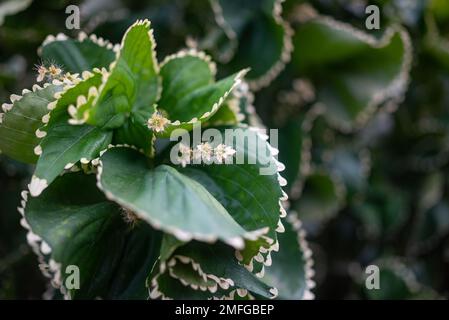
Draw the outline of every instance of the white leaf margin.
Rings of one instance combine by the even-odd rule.
[[[3,120],[4,116],[14,108],[14,103],[20,101],[23,97],[24,96],[30,93],[39,91],[43,90],[47,88],[51,85],[60,85],[60,83],[44,83],[42,87],[40,85],[36,84],[32,85],[32,90],[27,89],[23,89],[21,95],[13,94],[10,95],[10,102],[12,103],[4,103],[1,105],[0,116],[0,126],[3,122]],[[40,140],[41,139],[46,135],[38,129],[35,133],[36,137]],[[0,152],[1,154],[1,149]]]
[[[297,10],[293,20],[302,23],[313,21],[325,25],[334,29],[348,33],[352,36],[374,48],[382,48],[388,45],[395,34],[398,32],[404,45],[404,54],[401,67],[398,74],[385,89],[377,92],[368,103],[366,107],[356,117],[354,124],[344,121],[335,121],[327,118],[329,124],[338,130],[344,133],[351,133],[360,129],[364,126],[381,107],[384,103],[390,105],[388,108],[384,108],[382,111],[391,113],[395,111],[398,105],[403,102],[407,90],[410,82],[410,75],[413,59],[413,45],[409,33],[402,27],[396,24],[387,28],[382,37],[378,39],[374,36],[354,27],[351,24],[339,21],[329,16],[318,14],[312,7],[301,5],[299,10]],[[301,11],[312,10],[311,13],[307,12],[302,16]]]
[[[114,44],[107,40],[94,34],[87,35],[85,32],[82,31],[78,33],[77,38],[72,40],[77,41],[81,43],[87,40],[89,40],[101,47],[108,49],[114,52],[118,52],[120,49],[120,44]],[[56,35],[48,35],[44,40],[38,49],[38,54],[41,55],[43,47],[54,42],[61,42],[71,40],[72,38],[63,33],[59,33]]]
[[[283,28],[284,33],[283,40],[283,45],[279,59],[275,62],[265,74],[257,78],[248,81],[249,85],[252,90],[257,91],[266,87],[284,70],[286,65],[290,62],[292,53],[294,49],[292,38],[293,38],[294,32],[289,23],[283,19],[282,15],[283,7],[283,3],[286,0],[275,0],[273,5],[272,16],[276,23]],[[236,33],[226,21],[223,15],[223,10],[218,0],[209,0],[214,14],[216,23],[220,27],[231,42],[230,50],[219,56],[219,60],[224,63],[229,62],[234,56],[238,46],[238,39]]]
[[[200,264],[196,262],[190,257],[178,255],[174,255],[167,263],[163,261],[160,264],[159,272],[151,280],[149,288],[149,298],[152,299],[172,300],[173,298],[167,296],[167,295],[160,291],[159,287],[158,278],[168,270],[170,276],[175,279],[179,280],[184,286],[189,287],[194,290],[209,291],[212,295],[208,300],[233,300],[237,295],[242,298],[246,297],[251,300],[255,299],[249,292],[247,289],[239,288],[232,289],[228,294],[215,296],[213,295],[219,289],[227,290],[235,286],[234,281],[230,278],[219,277],[213,274],[206,274],[201,268]],[[178,262],[191,265],[193,270],[197,272],[205,281],[210,280],[214,280],[214,285],[210,286],[200,286],[194,285],[176,275],[171,268],[173,268]],[[272,288],[268,291],[273,295],[270,299],[275,299],[278,294],[277,288]]]
[[[161,261],[159,267],[159,272],[151,280],[149,288],[149,299],[162,299],[164,300],[172,298],[166,296],[164,293],[159,290],[158,278],[167,271],[172,278],[179,280],[181,284],[194,290],[208,291],[212,294],[216,293],[219,287],[224,290],[227,290],[235,285],[233,279],[219,277],[213,274],[209,274],[203,271],[200,264],[196,262],[191,257],[179,255],[173,255],[168,262]],[[175,274],[173,267],[178,263],[190,265],[195,272],[197,272],[198,276],[202,277],[205,282],[211,280],[215,283],[211,286],[199,286],[191,283]]]
[[[265,129],[248,126],[245,126],[250,130],[256,133],[258,137],[267,143],[273,160],[277,167],[277,179],[282,193],[279,199],[279,218],[277,228],[274,230],[278,233],[283,233],[285,229],[282,223],[281,219],[287,216],[286,208],[288,208],[288,194],[281,188],[287,186],[287,181],[281,176],[280,172],[284,171],[285,167],[282,163],[278,161],[277,157],[279,150],[271,146],[268,141],[269,136],[264,133]],[[272,239],[266,236],[261,236],[269,243],[269,248],[264,247],[263,245],[259,247],[259,252],[251,258],[249,263],[245,264],[241,263],[247,270],[254,273],[254,269],[255,261],[261,263],[261,269],[254,274],[259,278],[263,278],[264,274],[264,266],[270,266],[272,262],[271,255],[271,251],[279,251],[279,244],[276,239]],[[236,259],[241,262],[244,260],[242,251],[237,249],[235,252]]]
[[[214,115],[234,90],[236,88],[240,85],[244,77],[250,69],[244,69],[239,72],[235,75],[233,84],[230,89],[223,94],[219,99],[219,100],[214,103],[210,111],[207,111],[202,115],[199,118],[195,117],[188,121],[182,122],[178,120],[173,121],[169,120],[170,121],[168,125],[173,130],[179,126],[186,125],[194,125],[199,122],[203,121],[207,121],[210,117]]]
[[[313,268],[314,265],[313,254],[306,239],[307,234],[303,226],[302,222],[295,211],[290,211],[287,217],[287,221],[290,223],[293,228],[297,233],[297,237],[298,243],[300,248],[303,253],[303,257],[305,261],[305,272],[306,288],[303,294],[302,300],[312,300],[316,297],[311,290],[315,288],[316,284],[313,279],[315,275],[315,271]]]
[[[47,263],[47,259],[52,251],[51,247],[38,235],[33,231],[25,216],[26,205],[29,197],[29,191],[26,190],[21,192],[21,205],[17,209],[21,216],[20,224],[27,232],[26,236],[28,244],[36,255],[38,259],[38,266],[43,275],[50,280],[50,283],[53,288],[58,289],[66,301],[71,299],[70,292],[66,290],[62,283],[61,264],[50,258]]]

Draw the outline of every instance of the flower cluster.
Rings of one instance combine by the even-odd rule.
[[[196,164],[202,163],[209,164],[213,163],[217,164],[221,164],[225,163],[227,159],[231,158],[237,152],[233,148],[224,144],[219,144],[214,148],[210,143],[206,142],[196,146],[193,150],[188,146],[182,143],[179,144],[178,156],[177,161],[183,167],[192,162]]]
[[[42,64],[37,66],[36,69],[38,74],[37,78],[37,82],[41,82],[46,79],[50,81],[56,81],[61,84],[65,84],[69,85],[75,83],[79,78],[79,74],[72,74],[68,72],[66,73],[63,72],[62,68],[54,64],[52,64],[48,67]]]

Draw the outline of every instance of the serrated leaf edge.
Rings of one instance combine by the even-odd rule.
[[[93,100],[92,105],[96,105],[101,92],[103,91],[109,77],[114,70],[121,55],[121,50],[123,49],[124,43],[129,32],[136,26],[140,26],[142,25],[149,29],[147,33],[149,40],[152,45],[152,49],[151,56],[153,61],[153,65],[158,81],[158,91],[156,100],[159,100],[162,91],[161,84],[161,80],[159,75],[160,71],[159,63],[158,63],[156,55],[156,47],[157,45],[154,36],[154,32],[151,26],[151,22],[147,19],[142,20],[138,20],[128,28],[123,36],[120,44],[114,52],[116,53],[116,57],[114,61],[110,64],[107,72],[103,73],[102,82],[97,90],[96,95]],[[76,119],[72,120],[72,124],[84,124],[87,120],[90,114],[85,114],[82,119]]]
[[[282,223],[281,219],[286,217],[287,215],[285,207],[288,207],[288,194],[281,188],[287,185],[287,181],[279,174],[286,168],[276,157],[279,152],[279,150],[271,146],[268,141],[268,136],[261,132],[263,129],[252,127],[248,127],[248,129],[256,133],[260,139],[264,140],[268,144],[272,158],[277,166],[277,178],[282,194],[279,200],[279,218],[277,228],[274,230],[278,233],[283,233],[285,229]],[[262,245],[259,248],[259,252],[255,256],[251,258],[249,263],[243,265],[248,271],[253,272],[254,270],[254,260],[262,264],[261,270],[254,274],[259,278],[263,278],[264,274],[264,266],[268,266],[272,264],[271,255],[271,251],[279,251],[279,244],[277,240],[268,237],[264,235],[263,238],[267,241],[270,246],[267,248]],[[236,250],[235,255],[236,259],[241,262],[243,261],[243,254],[240,250]]]
[[[293,201],[299,199],[302,193],[303,188],[305,180],[311,173],[312,152],[312,148],[313,142],[309,134],[313,127],[315,121],[318,117],[324,113],[324,107],[321,103],[317,103],[312,106],[310,110],[306,113],[304,121],[301,126],[301,130],[305,135],[303,143],[301,147],[301,157],[299,163],[299,175],[291,184],[290,197]]]
[[[252,90],[257,91],[266,87],[282,72],[291,59],[291,55],[294,49],[292,40],[294,32],[289,23],[282,18],[282,7],[284,0],[276,0],[273,5],[272,16],[276,23],[283,28],[284,33],[283,38],[283,46],[279,58],[270,68],[265,74],[255,79],[248,81],[249,85]],[[218,54],[218,59],[223,63],[229,62],[234,56],[238,46],[238,40],[237,35],[230,25],[226,21],[224,17],[222,8],[218,0],[210,0],[211,7],[217,24],[224,32],[230,41],[230,49],[226,52]]]
[[[220,97],[218,101],[214,103],[210,111],[208,111],[203,114],[199,118],[195,117],[188,121],[184,122],[177,120],[169,122],[168,127],[173,127],[170,129],[176,129],[176,127],[188,124],[194,125],[196,123],[202,120],[206,120],[214,114],[220,107],[237,86],[241,83],[242,79],[250,69],[244,69],[237,73],[237,74],[234,78],[234,82],[230,89],[224,93],[224,95]],[[156,136],[158,134],[155,132]]]
[[[313,268],[314,262],[313,258],[313,254],[306,239],[307,234],[302,225],[302,221],[299,219],[298,214],[294,211],[290,211],[287,217],[287,221],[290,223],[294,230],[297,234],[297,238],[298,242],[300,248],[303,253],[303,257],[305,260],[305,272],[306,288],[303,294],[302,300],[312,300],[316,297],[311,290],[317,285],[313,279],[315,275],[315,271]]]
[[[151,281],[151,285],[149,289],[149,297],[152,299],[156,299],[162,297],[162,299],[167,298],[159,289],[159,285],[157,280],[159,277],[161,275],[168,271],[170,276],[180,281],[184,286],[189,287],[194,290],[208,291],[213,294],[220,288],[226,290],[235,285],[233,280],[225,278],[219,277],[213,274],[209,274],[203,271],[200,264],[196,262],[191,258],[187,256],[178,255],[174,255],[168,262],[161,262],[159,272]],[[214,280],[214,285],[210,286],[200,286],[190,283],[186,280],[178,276],[174,273],[173,268],[177,263],[189,264],[192,268],[205,282],[208,280]]]
[[[37,84],[32,85],[32,90],[27,89],[23,89],[22,91],[22,95],[12,94],[10,96],[10,102],[12,103],[4,103],[1,105],[0,116],[0,125],[1,125],[3,121],[4,115],[11,111],[14,107],[14,103],[20,101],[23,97],[24,96],[30,93],[40,91],[48,87],[53,84],[51,83],[45,83],[42,87]],[[46,135],[41,131],[38,128],[35,133],[35,135],[38,139],[42,139]],[[36,154],[36,149],[34,153]],[[1,154],[1,149],[0,152]]]
[[[410,74],[413,58],[413,48],[409,33],[399,25],[390,25],[379,39],[372,35],[354,27],[351,24],[339,21],[329,16],[314,13],[307,17],[294,17],[298,21],[304,22],[313,21],[328,26],[334,29],[348,33],[362,42],[374,48],[382,48],[389,45],[390,41],[397,32],[399,34],[404,45],[404,54],[400,72],[398,74],[384,90],[381,90],[374,95],[367,105],[356,117],[354,123],[327,118],[327,120],[331,126],[344,133],[350,133],[358,130],[364,126],[380,108],[382,104],[390,102],[394,105],[382,111],[389,112],[394,112],[399,104],[403,101],[410,81]]]
[[[235,286],[234,281],[230,278],[225,278],[219,277],[213,274],[208,274],[203,271],[199,263],[195,262],[191,257],[176,255],[171,258],[168,263],[162,262],[160,265],[159,273],[152,279],[149,288],[149,299],[156,299],[169,300],[173,298],[167,296],[159,290],[159,284],[157,280],[162,274],[168,270],[170,276],[175,279],[179,280],[183,285],[189,287],[194,290],[208,291],[213,294],[217,291],[219,286],[223,291]],[[197,272],[199,276],[203,277],[206,282],[209,279],[215,282],[213,286],[205,287],[194,285],[179,277],[172,272],[170,268],[176,265],[177,261],[186,264],[191,264],[192,268]],[[213,300],[233,300],[236,294],[241,297],[248,297],[251,301],[255,298],[249,293],[247,289],[239,288],[235,288],[228,293],[230,294],[219,296],[214,296],[208,299]],[[277,297],[278,293],[276,288],[272,288],[268,291],[273,294],[272,300]]]
[[[187,49],[183,49],[179,51],[176,53],[166,56],[162,62],[160,64],[160,69],[164,66],[169,62],[175,59],[177,59],[187,57],[195,57],[203,61],[208,65],[212,75],[215,77],[217,71],[217,67],[215,62],[212,60],[211,56],[207,55],[204,51],[197,50],[196,48],[189,48]]]
[[[77,39],[72,38],[63,33],[58,33],[56,36],[52,35],[48,35],[44,40],[38,49],[38,54],[41,55],[43,47],[51,43],[61,41],[66,41],[71,39],[77,41],[81,43],[87,40],[89,40],[101,47],[104,47],[114,52],[116,52],[120,49],[120,45],[116,44],[112,44],[110,41],[98,36],[94,34],[87,35],[85,32],[82,31],[78,33]]]
[[[20,224],[27,232],[26,238],[28,243],[32,250],[37,255],[39,269],[46,278],[50,279],[50,283],[54,288],[59,289],[65,300],[71,299],[70,294],[62,284],[61,268],[61,264],[53,259],[50,259],[47,264],[45,257],[51,254],[52,250],[50,246],[38,235],[34,233],[26,218],[25,213],[27,203],[29,195],[29,191],[21,191],[21,204],[17,209],[21,216]]]

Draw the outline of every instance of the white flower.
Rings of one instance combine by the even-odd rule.
[[[48,69],[48,72],[51,77],[54,78],[58,77],[61,74],[62,70],[60,68],[52,64]]]
[[[193,152],[193,159],[202,161],[201,160],[206,162],[210,162],[212,158],[213,154],[213,149],[211,145],[207,142],[201,144],[196,146],[195,150]]]
[[[158,132],[163,132],[168,124],[170,124],[170,120],[162,116],[159,112],[155,112],[150,118],[147,122],[148,128],[149,128],[153,131]]]
[[[78,79],[79,81],[79,74],[75,73],[76,74],[72,74],[68,72],[64,74],[62,80],[64,84],[70,85],[74,84]]]
[[[226,161],[226,159],[233,156],[236,152],[232,147],[223,144],[219,144],[214,150],[214,157],[218,164],[219,163],[220,164]]]
[[[182,143],[180,143],[179,146],[179,154],[178,160],[182,167],[184,167],[188,164],[190,164],[192,151],[191,150],[188,146]]]
[[[40,82],[44,80],[46,75],[48,71],[46,67],[41,65],[37,67],[38,76],[37,78],[37,82]]]

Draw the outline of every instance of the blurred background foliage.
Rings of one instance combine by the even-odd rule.
[[[83,1],[47,0],[1,0],[0,8],[0,101],[6,101],[8,96],[32,85],[36,77],[34,65],[39,63],[38,48],[47,35],[61,32],[74,37],[79,31],[65,29],[65,8],[71,4],[79,5],[81,12],[81,29],[117,43],[128,26],[138,19],[147,18],[152,21],[160,59],[181,48],[194,47],[207,51],[219,64],[220,77],[244,67],[252,68],[247,78],[254,95],[255,114],[252,120],[271,128],[279,128],[279,158],[286,166],[291,211],[297,212],[306,227],[315,262],[316,299],[436,299],[449,297],[449,186],[447,181],[449,153],[449,2],[445,0],[288,0],[284,1],[268,0],[87,0]],[[16,212],[21,190],[25,189],[31,169],[0,155],[0,298],[41,299],[47,287],[37,267],[36,259],[28,247]],[[377,264],[381,270],[381,290],[367,290],[364,285],[365,266]],[[365,27],[365,8],[370,4],[378,5],[381,13],[381,29],[369,31]]]

